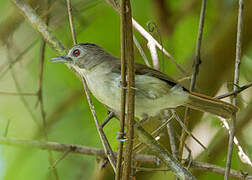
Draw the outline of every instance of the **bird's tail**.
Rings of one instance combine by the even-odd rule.
[[[186,106],[190,107],[190,108],[210,113],[214,115],[220,116],[226,119],[227,119],[231,118],[232,114],[236,113],[239,109],[238,107],[226,102],[222,101],[218,99],[207,96],[193,92],[191,92],[189,96],[189,100],[186,104]]]

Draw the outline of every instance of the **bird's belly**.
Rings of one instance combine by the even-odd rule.
[[[121,78],[119,74],[113,74],[108,75],[104,75],[100,76],[94,75],[89,76],[87,79],[88,86],[93,95],[102,103],[114,110],[118,112],[120,111],[121,101]],[[184,104],[187,98],[183,93],[175,91],[170,91],[161,98],[151,99],[147,97],[137,88],[137,82],[136,80],[135,103],[135,116],[141,119],[147,116],[154,116],[160,113],[160,110],[167,108],[172,108]]]
[[[109,75],[105,74],[101,76],[94,75],[93,77],[92,75],[85,79],[87,79],[88,86],[93,95],[102,103],[107,106],[113,109],[114,110],[119,111],[120,109],[121,90],[120,83],[120,76],[116,74],[111,74]]]

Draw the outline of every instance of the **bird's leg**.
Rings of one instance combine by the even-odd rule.
[[[100,137],[101,140],[104,147],[105,152],[111,164],[111,167],[112,165],[114,171],[116,172],[116,159],[113,152],[111,147],[105,134],[103,130],[103,127],[107,124],[109,120],[113,118],[113,111],[112,113],[110,112],[108,116],[103,122],[104,123],[100,124],[97,121],[97,126]]]
[[[101,126],[100,124],[101,128],[104,128],[107,123],[113,118],[116,117],[114,118],[118,118],[118,114],[117,114],[112,110],[108,110],[108,115],[101,124]],[[121,136],[121,134],[122,133],[118,132],[117,133],[116,139],[119,141],[122,141],[123,142],[127,140],[124,136],[126,135],[126,132],[123,133],[123,136]],[[118,138],[121,137],[124,137],[122,138]]]
[[[108,115],[104,120],[101,125],[102,129],[114,116],[115,118],[115,113],[111,111],[108,111]]]

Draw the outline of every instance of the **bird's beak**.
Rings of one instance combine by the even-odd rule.
[[[72,59],[70,57],[66,56],[58,56],[60,57],[55,57],[50,59],[50,61],[55,62],[61,63],[65,63],[72,62]]]

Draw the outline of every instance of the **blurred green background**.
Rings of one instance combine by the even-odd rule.
[[[81,83],[77,77],[63,64],[55,64],[47,61],[58,54],[47,45],[45,57],[43,85],[43,100],[45,108],[49,141],[71,144],[79,144],[87,146],[102,148],[88,105]],[[38,90],[39,63],[41,40],[40,35],[25,21],[11,2],[7,0],[0,0],[0,92],[17,92],[17,86],[13,79],[13,73],[22,92],[34,93]],[[223,0],[212,0],[207,3],[207,7],[203,39],[202,62],[197,83],[197,91],[213,96],[229,91],[232,84],[235,58],[235,50],[237,1]],[[192,73],[192,64],[197,34],[201,1],[193,0],[140,0],[131,2],[133,17],[147,30],[147,22],[154,22],[158,27],[153,35],[157,40],[161,40],[163,45],[188,72]],[[115,56],[120,57],[120,17],[111,7],[102,0],[72,0],[78,42],[92,42],[98,44]],[[42,124],[41,114],[37,104],[37,97],[31,96],[20,97],[0,94],[0,132],[3,136],[9,121],[8,136],[25,139],[43,139],[36,121]],[[48,159],[48,152],[44,150],[6,146],[0,146],[0,179],[9,180],[54,179]],[[227,147],[226,132],[219,121],[210,115],[206,115],[193,111],[190,126],[191,130],[204,144],[209,146],[209,152],[205,152],[189,138],[187,142],[192,149],[194,158],[202,161],[225,166]],[[71,153],[56,166],[61,180],[78,179],[112,179],[111,171],[101,172],[97,166],[96,157],[72,154]],[[247,154],[252,158],[252,125],[250,121],[252,114],[252,90],[248,89],[239,96],[239,105],[241,109],[238,119],[237,135]],[[243,44],[243,54],[240,86],[252,81],[252,48],[251,44],[252,38],[252,3],[245,0],[245,12]],[[69,49],[72,43],[66,8],[66,2],[62,0],[57,0],[52,2],[50,10],[50,17],[49,28]],[[114,150],[117,150],[116,134],[119,130],[119,122],[114,119],[106,126],[105,131]],[[142,172],[137,174],[137,179],[165,179],[173,177],[169,172]],[[164,62],[165,72],[177,80],[186,77],[165,57]],[[235,146],[233,157],[232,168],[252,173],[251,167],[240,162]],[[44,6],[45,0],[30,1],[31,5],[42,18],[46,13]],[[207,172],[192,171],[200,179],[223,179],[223,176]],[[98,117],[101,122],[107,114],[105,107],[93,98]],[[146,40],[135,31],[136,36],[146,53],[147,57],[151,60],[146,44]],[[34,42],[36,43],[8,70],[9,64]],[[135,48],[135,57],[137,62],[144,63],[139,53]],[[53,152],[54,159],[58,159],[63,153]],[[26,101],[34,117],[33,118],[22,101]],[[189,80],[181,81],[185,86],[189,88]],[[160,63],[162,56],[159,51]],[[181,129],[177,128],[178,134]]]

